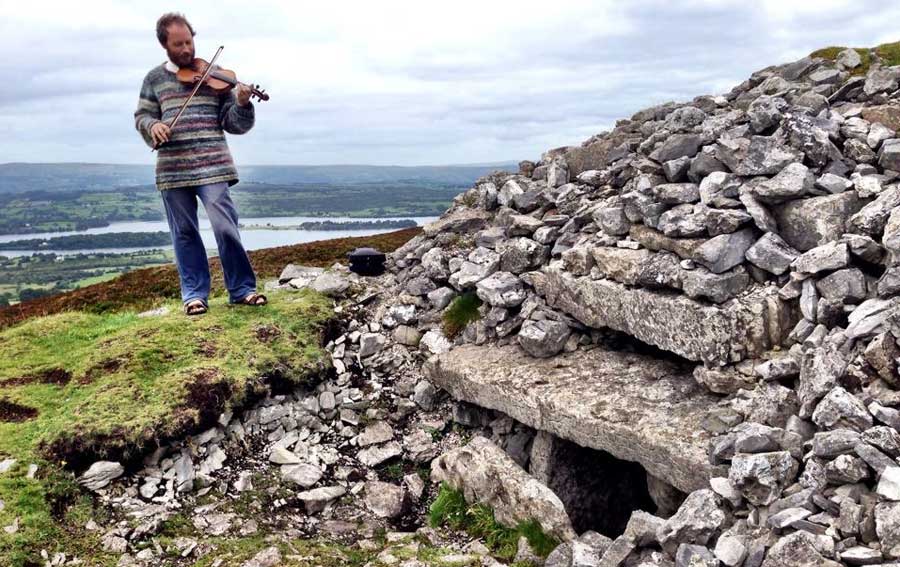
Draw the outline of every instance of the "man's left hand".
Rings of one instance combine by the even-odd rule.
[[[249,86],[242,84],[238,84],[235,88],[236,100],[238,105],[243,106],[247,106],[250,102],[251,90]]]

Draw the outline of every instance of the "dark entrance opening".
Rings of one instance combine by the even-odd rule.
[[[618,459],[603,451],[586,448],[540,431],[534,441],[531,454],[531,473],[549,487],[562,501],[577,533],[592,530],[612,538],[622,535],[633,511],[641,510],[664,517],[670,516],[685,497],[681,492],[647,474],[646,470],[638,463]]]

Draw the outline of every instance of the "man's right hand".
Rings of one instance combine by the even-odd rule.
[[[170,130],[169,126],[162,122],[158,122],[152,126],[150,130],[151,137],[155,145],[158,146],[166,142],[168,142],[170,134]]]

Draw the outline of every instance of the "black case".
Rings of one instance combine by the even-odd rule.
[[[385,270],[384,265],[386,258],[385,254],[373,248],[367,247],[362,248],[358,248],[348,254],[349,262],[351,271],[364,276],[376,276],[382,274]]]

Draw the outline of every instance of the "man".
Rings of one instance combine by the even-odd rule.
[[[207,312],[210,287],[210,273],[205,249],[199,230],[197,211],[197,198],[203,203],[214,233],[231,304],[261,306],[267,303],[265,296],[256,292],[256,278],[239,235],[237,212],[227,189],[239,180],[224,134],[244,134],[252,128],[255,118],[249,87],[240,84],[221,97],[207,87],[202,87],[189,103],[174,129],[168,126],[193,89],[193,85],[182,84],[175,78],[179,67],[190,67],[195,57],[193,39],[195,32],[184,16],[177,13],[166,13],[157,21],[156,37],[168,55],[168,61],[152,69],[145,77],[134,117],[136,128],[150,147],[157,147],[156,184],[161,194],[173,242],[185,314],[196,315]]]

